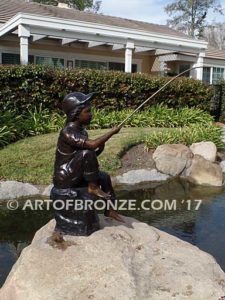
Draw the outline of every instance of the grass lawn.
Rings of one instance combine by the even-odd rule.
[[[27,138],[10,145],[1,150],[0,151],[0,178],[11,180],[15,180],[37,184],[50,184],[52,180],[54,158],[58,133],[52,133],[43,135]],[[113,136],[106,144],[105,151],[98,157],[101,168],[113,175],[115,175],[120,166],[120,156],[133,145],[142,142],[145,138],[146,134],[148,135],[152,132],[158,130],[162,131],[162,129],[146,128],[123,128],[118,134]],[[107,129],[97,130],[89,130],[89,138],[95,138],[103,134],[109,130]]]

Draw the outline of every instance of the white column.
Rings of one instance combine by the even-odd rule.
[[[132,54],[134,47],[134,43],[130,42],[127,42],[126,46],[125,55],[125,72],[131,73],[132,71]]]
[[[197,61],[196,62],[193,66],[194,67],[200,67],[195,69],[191,71],[191,77],[195,79],[200,80],[202,81],[203,77],[203,66],[205,54],[205,52],[200,52],[197,57]]]
[[[214,83],[213,82],[213,67],[210,67],[210,84]]]
[[[28,46],[29,42],[28,39],[30,36],[30,31],[29,27],[23,25],[19,25],[18,28],[18,35],[20,38],[20,61],[21,65],[27,65],[28,63]]]

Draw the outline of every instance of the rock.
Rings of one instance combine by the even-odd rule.
[[[156,168],[161,172],[169,175],[176,176],[180,174],[185,168],[192,157],[192,153],[188,147],[184,145],[180,144],[165,144],[157,147],[157,148],[153,154],[153,158],[156,164]]]
[[[10,199],[14,199],[22,197],[33,196],[37,195],[39,194],[39,190],[31,184],[14,181],[4,181],[0,182],[0,200]]]
[[[188,176],[188,179],[193,182],[197,184],[203,185],[218,186],[222,186],[223,178],[222,170],[220,166],[217,164],[213,163],[210,161],[203,158],[202,156],[198,155],[194,155],[191,166],[186,170],[185,175]]]
[[[52,184],[48,186],[44,189],[44,190],[42,194],[42,196],[46,196],[49,197],[50,195],[51,190],[53,186],[53,184]]]
[[[132,170],[125,173],[121,176],[117,176],[116,179],[116,183],[125,184],[135,184],[143,182],[152,181],[161,181],[166,180],[170,177],[167,175],[163,174],[159,172],[155,169],[147,170],[149,169],[141,169],[137,170]]]
[[[193,143],[190,147],[190,148],[194,155],[200,155],[206,159],[207,160],[212,161],[210,162],[215,162],[217,153],[217,149],[216,145],[212,142],[200,142],[198,143]]]
[[[222,151],[218,151],[217,154],[216,161],[220,162],[224,160],[225,160],[225,153]]]
[[[0,293],[0,300],[47,300],[51,299],[58,300],[66,299],[70,300],[77,299],[84,300],[88,299],[109,300],[135,300],[139,299],[146,300],[175,299],[175,300],[218,299],[225,294],[225,275],[212,256],[190,244],[148,225],[131,218],[124,217],[126,223],[122,224],[100,216],[100,222],[103,229],[98,231],[87,237],[80,237],[64,236],[67,246],[61,249],[49,242],[55,223],[53,219],[36,233],[31,245],[24,249],[20,257],[12,269]]]
[[[221,161],[220,163],[220,167],[221,167],[223,173],[225,173],[225,161]]]

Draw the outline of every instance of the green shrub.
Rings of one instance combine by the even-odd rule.
[[[2,126],[1,128],[0,126],[0,147],[6,146],[7,145],[11,142],[17,139],[14,138],[16,137],[16,133],[13,129],[6,126]]]
[[[190,145],[193,143],[204,141],[211,141],[215,143],[218,148],[224,148],[225,144],[221,140],[222,135],[222,131],[221,127],[216,126],[209,124],[208,126],[195,124],[196,125],[191,125],[183,128],[179,128],[175,130],[171,131],[154,132],[154,133],[146,138],[145,143],[147,148],[154,148],[162,144],[176,144],[181,143],[186,145]]]
[[[15,111],[10,112],[10,111],[3,113],[0,117],[0,147],[4,146],[15,141],[28,136],[31,136],[59,131],[63,126],[65,122],[65,117],[55,112],[52,113],[45,109],[44,110],[41,105],[33,110],[29,109],[27,113],[22,115],[16,115]],[[198,109],[191,109],[187,108],[181,109],[172,109],[158,105],[156,106],[144,111],[140,111],[133,115],[125,124],[126,127],[166,127],[170,128],[187,126],[193,124],[207,125],[212,123],[212,118],[209,114]],[[118,125],[128,116],[134,111],[130,109],[124,109],[120,111],[93,110],[94,117],[88,129],[100,129],[109,128]]]
[[[24,127],[23,125],[24,130],[26,127],[26,135],[36,135],[48,133],[55,132],[62,128],[64,122],[64,118],[55,112],[51,114],[47,109],[42,110],[42,105],[40,105],[39,108],[35,108],[33,112],[30,108],[28,111],[28,115],[25,118]]]
[[[21,129],[23,125],[23,119],[21,115],[17,115],[15,111],[8,111],[1,114],[0,115],[0,147],[4,146],[17,140],[23,137],[23,132],[22,134]]]
[[[221,114],[220,121],[224,123],[225,123],[225,80],[221,80],[219,83],[222,85],[223,95],[222,102],[222,106],[221,111],[222,109]]]
[[[139,111],[134,114],[125,124],[126,127],[181,127],[186,126],[192,124],[208,124],[212,122],[213,118],[207,113],[199,109],[196,109],[185,107],[182,109],[174,109],[170,108],[161,105],[157,105],[143,111]],[[108,128],[113,126],[118,125],[127,117],[134,111],[130,109],[125,109],[118,111],[108,111],[103,109],[101,110],[94,110],[93,113],[94,117],[90,125],[90,129],[95,129]]]
[[[43,110],[41,106],[39,108],[35,108],[33,112],[29,109],[27,113],[22,115],[17,115],[16,111],[9,111],[5,112],[0,115],[0,148],[28,136],[33,136],[52,132],[56,132],[62,128],[65,121],[65,118],[55,112],[54,111],[51,115],[47,109]]]
[[[26,66],[0,66],[0,111],[15,110],[22,114],[27,112],[28,108],[32,110],[42,104],[42,108],[50,110],[51,112],[56,111],[60,108],[60,104],[64,96],[69,92],[78,91],[85,93],[95,91],[99,93],[97,98],[93,102],[96,109],[119,110],[126,108],[134,109],[166,83],[170,79],[161,77],[155,77],[145,74],[129,74],[121,72],[105,71],[82,69],[65,70],[37,65],[30,65]],[[176,80],[168,86],[148,103],[145,105],[145,109],[160,103],[169,107],[181,108],[186,106],[191,107],[197,107],[205,110],[209,109],[209,101],[212,96],[212,88],[205,85],[199,81],[183,77]]]

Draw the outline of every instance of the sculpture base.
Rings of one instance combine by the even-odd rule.
[[[85,206],[85,202],[88,200],[96,200],[95,196],[88,193],[86,188],[76,188],[60,189],[53,187],[51,191],[50,197],[53,201],[54,205],[54,215],[56,222],[55,231],[60,232],[65,235],[82,236],[87,236],[100,229],[99,220],[97,213],[93,206]],[[75,209],[77,208],[77,200],[79,200],[79,209]],[[59,205],[56,205],[56,200],[60,200]]]

